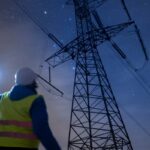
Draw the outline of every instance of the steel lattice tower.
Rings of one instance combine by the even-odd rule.
[[[115,50],[119,53],[121,57],[125,59],[126,56],[116,43],[111,38],[115,36],[120,32],[129,26],[133,25],[137,29],[135,22],[133,22],[129,14],[125,5],[124,1],[122,0],[125,12],[130,19],[126,22],[111,26],[104,27],[96,11],[90,11],[90,4],[94,2],[90,0],[74,0],[75,13],[76,21],[77,37],[65,46],[55,37],[51,34],[48,35],[52,40],[56,42],[61,49],[46,60],[48,63],[54,67],[71,59],[76,60],[76,65],[74,82],[71,115],[69,132],[68,145],[68,150],[133,150],[130,140],[119,110],[116,100],[103,65],[97,48],[98,45],[106,41],[110,42]],[[95,19],[99,26],[99,28],[96,27],[92,21],[92,14],[95,18]],[[140,42],[142,42],[141,37],[138,31],[138,37],[140,38]],[[100,4],[104,2],[104,0],[99,0]],[[143,43],[141,43],[143,49],[145,50]]]
[[[105,150],[131,150],[132,148],[126,129],[121,117],[119,109],[114,96],[109,82],[104,68],[97,49],[97,44],[95,38],[94,27],[93,27],[89,9],[89,5],[88,1],[84,0],[74,1],[76,17],[77,30],[78,38],[79,36],[78,43],[78,47],[74,86],[73,93],[73,100],[72,107],[70,128],[69,135],[69,140],[68,149],[71,150],[77,149],[88,150],[94,150],[98,149]]]

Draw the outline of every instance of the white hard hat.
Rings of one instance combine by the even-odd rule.
[[[31,69],[27,67],[25,67],[20,69],[16,72],[15,77],[15,83],[19,85],[29,85],[33,83],[34,83],[35,79],[36,81],[37,76],[35,72]]]

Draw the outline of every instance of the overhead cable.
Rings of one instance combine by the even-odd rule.
[[[126,66],[124,62],[127,62],[125,61],[123,62],[119,57],[117,54],[117,56],[118,58],[122,64],[123,66],[124,64],[124,66],[131,74],[136,80],[143,88],[148,94],[150,97],[150,90],[149,86],[145,83],[143,78],[138,74],[137,73],[132,67],[131,69],[131,66],[127,65]],[[133,123],[134,121],[135,123],[146,135],[150,137],[150,133],[137,119],[130,113],[121,105],[119,103],[119,106],[121,106],[123,111],[125,112],[130,119],[132,119]]]
[[[149,59],[146,48],[143,41],[141,36],[140,31],[137,26],[135,22],[134,21],[134,25],[135,31],[136,33],[142,48],[142,52],[143,51],[146,63],[143,64],[143,68]],[[125,0],[121,0],[121,5],[122,3],[123,9],[124,9],[127,16],[130,22],[132,20],[131,16],[126,5]],[[138,69],[139,71],[142,67]]]
[[[145,60],[141,67],[136,68],[136,67],[133,66],[133,65],[127,57],[125,53],[123,51],[118,45],[110,36],[105,29],[104,25],[103,24],[99,15],[95,9],[94,11],[93,9],[92,14],[100,29],[102,29],[106,36],[108,41],[109,41],[114,49],[119,54],[122,59],[124,59],[133,70],[137,71],[143,68],[146,64],[148,60],[148,56],[146,52],[146,49],[143,42],[138,29],[135,23],[134,24],[135,29],[139,32],[137,32],[139,40],[141,44],[142,48],[145,58],[146,62]],[[129,15],[129,19],[131,22],[131,15],[130,17],[128,10],[126,10],[127,9],[125,6],[125,10],[127,11],[127,14]]]
[[[130,65],[126,65],[125,62],[128,64],[126,61],[122,61],[118,55],[117,56],[118,59],[122,64],[130,73],[142,87],[148,94],[150,97],[150,87],[147,85],[142,77],[142,75],[141,77],[139,73],[138,75],[138,72],[133,69]],[[143,126],[139,121],[138,122],[136,118],[135,120],[135,117],[131,114],[125,110],[126,109],[122,107],[124,106],[121,106],[126,114],[129,116],[127,117],[130,117],[136,124],[146,135],[150,136],[150,132],[146,130],[144,126],[143,128]]]
[[[41,30],[42,31],[47,35],[49,34],[49,32],[47,28],[40,25],[40,23],[36,20],[38,19],[33,18],[31,14],[27,11],[26,7],[22,5],[18,2],[16,1],[18,0],[13,0],[13,1],[16,5],[19,9],[20,7],[20,11],[21,9],[24,13],[24,15],[25,13],[27,17],[31,19],[34,24],[38,26]]]
[[[138,120],[130,113],[121,105],[119,103],[119,105],[127,116],[141,129],[146,135],[150,137],[150,133]]]

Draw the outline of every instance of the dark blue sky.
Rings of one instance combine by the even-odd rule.
[[[1,85],[0,88],[1,92],[8,90],[14,84],[14,73],[18,67],[29,66],[42,75],[46,76],[48,72],[45,63],[43,70],[39,67],[47,57],[58,50],[58,47],[42,32],[38,26],[34,24],[32,20],[25,15],[13,2],[12,0],[0,0],[0,53],[1,51],[0,60],[0,81]],[[115,53],[110,44],[106,42],[98,48],[99,50],[114,92],[121,109],[122,115],[133,144],[134,150],[149,150],[150,144],[150,136],[144,133],[143,131],[124,110],[124,109],[136,119],[146,130],[150,132],[150,87],[150,64],[148,61],[147,65],[136,73],[132,72],[127,64],[122,61],[119,56]],[[52,82],[58,87],[66,93],[63,99],[57,96],[55,91],[51,91],[52,95],[40,88],[40,92],[44,93],[50,117],[50,124],[53,131],[63,149],[66,150],[67,142],[69,121],[71,105],[71,100],[73,80],[74,70],[74,63],[70,61],[52,70]],[[26,7],[28,11],[38,22],[41,26],[49,32],[52,33],[65,44],[75,37],[75,25],[73,6],[66,6],[64,0],[17,0],[21,5]],[[126,0],[126,3],[133,19],[137,24],[139,28],[149,55],[150,51],[150,29],[149,31],[150,23],[150,0]],[[130,61],[138,68],[144,61],[143,55],[134,37],[133,28],[130,28],[124,32],[120,33],[115,39],[127,55]],[[120,7],[119,0],[113,1],[108,0],[102,7],[97,9],[102,18],[104,25],[111,25],[127,21],[127,19]],[[144,79],[145,90],[141,85]]]

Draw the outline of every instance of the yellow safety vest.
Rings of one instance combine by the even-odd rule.
[[[21,100],[15,101],[10,100],[8,91],[6,94],[5,92],[0,100],[0,146],[7,147],[13,147],[32,148],[37,148],[39,143],[39,141],[33,132],[31,118],[29,113],[31,106],[33,102],[39,95],[35,95],[29,96]]]

